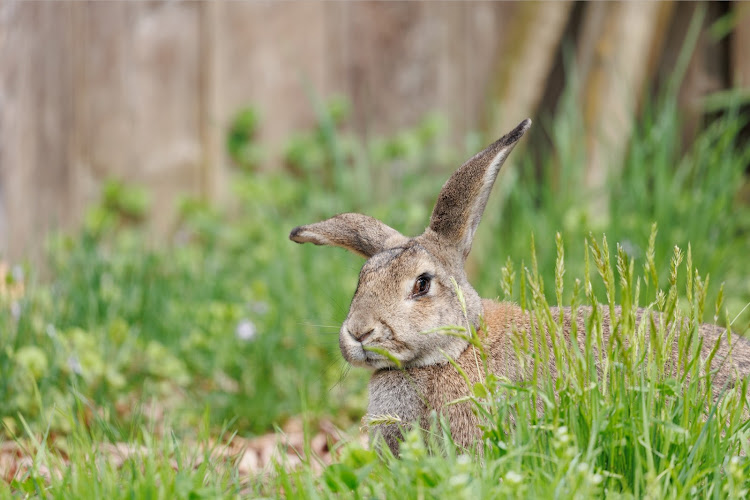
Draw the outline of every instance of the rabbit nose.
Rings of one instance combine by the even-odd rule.
[[[356,340],[361,343],[363,342],[373,334],[374,330],[375,329],[370,329],[367,331],[362,333],[349,331],[350,335]]]

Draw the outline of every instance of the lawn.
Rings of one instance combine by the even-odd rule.
[[[742,497],[750,488],[746,383],[729,393],[699,375],[700,363],[684,341],[692,377],[687,380],[660,365],[657,347],[643,343],[635,326],[626,322],[621,333],[631,339],[631,349],[611,349],[606,380],[595,379],[591,352],[565,352],[569,367],[558,380],[543,376],[537,387],[514,386],[492,377],[474,393],[477,410],[486,416],[483,457],[455,447],[438,419],[429,435],[408,434],[400,461],[362,444],[359,430],[366,403],[367,372],[346,367],[338,351],[338,328],[347,311],[362,260],[341,250],[310,248],[288,242],[290,228],[353,210],[375,216],[407,235],[419,234],[426,224],[439,188],[453,170],[492,138],[468,137],[464,149],[447,146],[447,124],[434,114],[413,128],[366,142],[346,131],[347,101],[336,99],[321,107],[318,127],[289,138],[283,169],[262,173],[256,166],[262,151],[252,134],[263,123],[251,109],[240,113],[226,144],[236,164],[231,201],[219,208],[187,197],[179,204],[179,222],[171,234],[155,243],[144,227],[150,198],[145,188],[109,182],[80,232],[51,236],[45,266],[22,265],[0,268],[5,280],[0,292],[0,497],[100,498],[277,496],[324,497],[583,497],[603,494],[628,497]],[[741,197],[750,158],[750,146],[739,138],[748,118],[731,105],[707,125],[694,144],[682,144],[674,97],[652,102],[635,129],[624,167],[607,182],[607,211],[591,215],[587,202],[596,194],[581,191],[582,165],[574,101],[566,101],[555,119],[537,121],[525,149],[518,148],[499,177],[468,267],[480,296],[514,299],[544,319],[549,304],[615,303],[648,307],[695,321],[715,321],[741,336],[750,330],[750,206]],[[294,450],[263,469],[257,462],[276,439],[259,437],[274,431],[297,444]],[[533,410],[539,397],[546,402],[542,415]],[[692,330],[688,325],[676,334],[689,340]]]

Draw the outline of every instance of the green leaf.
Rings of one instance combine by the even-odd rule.
[[[473,393],[476,397],[481,398],[486,398],[490,395],[489,394],[485,385],[481,383],[475,383],[473,387]]]
[[[344,464],[333,464],[326,469],[324,476],[326,483],[333,492],[342,492],[348,490],[353,491],[359,486],[359,479],[353,470],[348,466]]]

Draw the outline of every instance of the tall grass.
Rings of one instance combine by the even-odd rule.
[[[614,296],[626,297],[621,318],[612,325],[619,341],[602,342],[602,315],[592,315],[585,325],[587,342],[582,350],[566,341],[542,291],[539,269],[533,266],[519,275],[510,267],[504,268],[506,299],[517,299],[551,336],[552,343],[538,342],[528,351],[539,375],[532,383],[522,383],[487,374],[484,384],[469,396],[483,422],[482,455],[455,446],[447,424],[435,416],[430,433],[415,430],[406,434],[398,460],[383,442],[367,450],[355,439],[335,449],[335,463],[321,470],[315,458],[308,457],[293,471],[282,461],[268,474],[239,478],[234,464],[212,456],[208,445],[201,453],[175,439],[162,439],[138,432],[133,444],[137,450],[115,466],[99,451],[110,436],[74,432],[69,449],[73,456],[85,457],[64,468],[42,443],[35,444],[36,462],[29,474],[9,487],[53,498],[101,496],[124,497],[233,497],[241,494],[256,497],[328,498],[332,497],[373,498],[581,498],[607,496],[667,498],[744,498],[750,491],[750,397],[745,379],[733,387],[716,387],[696,351],[695,322],[707,302],[703,280],[678,248],[667,266],[651,260],[640,274],[621,247],[614,252],[605,241],[588,240],[584,257],[597,277],[586,274],[574,281],[571,302],[573,308],[600,304],[593,291],[597,282],[608,290],[610,299],[603,307],[615,308]],[[659,299],[646,306],[672,320],[677,329],[668,328],[666,321],[652,325],[650,340],[643,334],[645,325],[635,323],[635,309],[642,293],[655,283],[646,274],[667,267],[670,286],[655,291]],[[562,297],[566,263],[562,240],[558,236],[554,294]],[[687,370],[678,373],[663,361],[674,339]],[[695,276],[688,289],[677,284],[680,273]],[[673,305],[690,296],[690,307],[684,313]],[[647,253],[653,256],[657,240],[654,232]],[[549,370],[549,359],[556,359],[557,376]],[[594,349],[603,349],[606,354],[604,363]],[[201,438],[208,443],[207,424]],[[10,492],[0,484],[0,496]],[[544,401],[544,410],[539,412],[538,401]]]
[[[635,275],[633,262],[620,246],[612,257],[605,241],[588,240],[585,260],[599,277],[594,281],[587,275],[576,279],[571,300],[574,309],[580,306],[600,307],[593,288],[596,280],[608,290],[609,301],[602,307],[615,308],[615,296],[625,297],[622,316],[611,326],[616,334],[609,343],[602,340],[602,315],[593,314],[586,323],[586,342],[583,350],[566,341],[543,292],[538,268],[532,267],[517,278],[525,284],[514,291],[513,270],[505,268],[507,299],[516,298],[551,336],[551,342],[539,341],[527,348],[539,375],[533,383],[514,383],[498,375],[486,374],[486,382],[470,396],[484,422],[483,456],[453,446],[447,423],[436,419],[431,432],[410,431],[402,445],[400,459],[393,458],[384,443],[370,452],[355,444],[340,450],[340,462],[327,468],[320,477],[306,469],[290,474],[279,468],[272,487],[294,492],[294,497],[315,498],[344,493],[353,497],[462,498],[582,498],[600,496],[667,498],[743,498],[750,492],[750,399],[746,378],[733,387],[715,387],[696,348],[695,322],[701,315],[707,295],[702,280],[679,249],[675,249],[669,266],[648,265],[659,269],[668,267],[670,285],[654,294],[665,299],[648,303],[649,308],[678,327],[667,327],[667,321],[651,325],[651,338],[644,335],[645,324],[637,324],[635,313],[641,293],[656,285],[644,274]],[[561,297],[565,264],[562,240],[558,238],[554,293]],[[673,339],[686,370],[679,372],[663,361],[670,353]],[[684,290],[678,283],[678,274],[694,275],[694,281]],[[685,314],[674,306],[677,300],[693,297]],[[656,240],[654,232],[647,253],[654,256]],[[556,360],[557,376],[549,370],[550,359]],[[544,402],[544,411],[538,411],[538,402]]]
[[[343,427],[355,428],[366,404],[366,372],[347,369],[338,352],[337,331],[348,309],[361,260],[341,250],[292,245],[287,238],[290,228],[349,210],[376,216],[408,235],[422,231],[440,187],[451,171],[476,150],[457,151],[446,146],[446,123],[432,115],[413,128],[366,142],[344,131],[345,106],[339,101],[320,107],[319,127],[291,138],[285,156],[287,170],[268,173],[237,171],[231,201],[222,209],[186,198],[173,233],[158,245],[150,241],[141,221],[149,198],[141,189],[109,184],[82,231],[49,240],[49,279],[42,280],[31,265],[24,266],[26,284],[23,298],[0,295],[0,440],[22,439],[46,466],[62,450],[74,463],[68,478],[46,480],[38,466],[11,490],[61,497],[124,493],[115,484],[133,484],[135,495],[188,496],[192,490],[175,482],[207,486],[206,497],[240,492],[231,468],[183,473],[166,464],[199,436],[202,424],[214,435],[226,427],[244,436],[265,432],[297,413],[312,419],[329,414]],[[729,111],[710,125],[692,146],[679,145],[679,117],[671,107],[655,106],[636,128],[624,168],[608,184],[609,210],[592,218],[579,182],[582,165],[573,112],[565,112],[546,126],[553,144],[534,165],[520,147],[499,179],[474,249],[472,280],[482,296],[495,297],[504,292],[541,314],[548,303],[615,303],[661,306],[670,291],[700,286],[706,305],[699,311],[688,293],[676,293],[675,312],[731,324],[734,335],[748,332],[750,293],[750,208],[738,199],[750,148],[737,139],[745,116]],[[563,382],[568,390],[541,417],[530,410],[531,398],[554,383],[548,379],[538,388],[488,387],[503,397],[492,403],[484,463],[466,458],[439,438],[433,450],[411,435],[399,462],[352,445],[342,450],[340,463],[318,478],[309,468],[250,482],[256,493],[270,495],[282,487],[287,494],[374,496],[415,495],[573,495],[609,491],[645,495],[674,489],[670,495],[728,495],[747,489],[747,461],[721,458],[736,451],[745,428],[731,405],[717,406],[705,424],[697,401],[713,388],[690,384],[686,390],[645,357],[636,368],[630,351],[612,354],[610,386],[597,388],[574,363]],[[644,278],[613,289],[596,277],[591,232],[622,244],[615,257]],[[126,467],[98,469],[95,444],[120,440],[144,444],[153,464],[146,477],[137,478],[139,458]],[[671,267],[652,264],[671,260],[675,245],[690,251],[692,271],[673,279]],[[95,491],[81,479],[100,471],[109,488]],[[158,440],[174,432],[174,449],[164,450]],[[519,271],[531,266],[533,274],[518,273],[511,287],[509,262]],[[241,157],[251,166],[259,152],[255,149]],[[660,233],[651,245],[650,230],[655,221]],[[558,253],[570,256],[561,271]],[[510,426],[510,416],[529,425]],[[694,270],[707,278],[695,282]],[[375,480],[389,471],[388,481]],[[564,244],[554,244],[558,231]]]

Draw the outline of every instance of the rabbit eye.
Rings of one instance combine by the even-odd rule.
[[[414,284],[411,294],[412,298],[419,297],[425,295],[429,291],[430,287],[431,277],[428,275],[422,275],[417,278]]]

